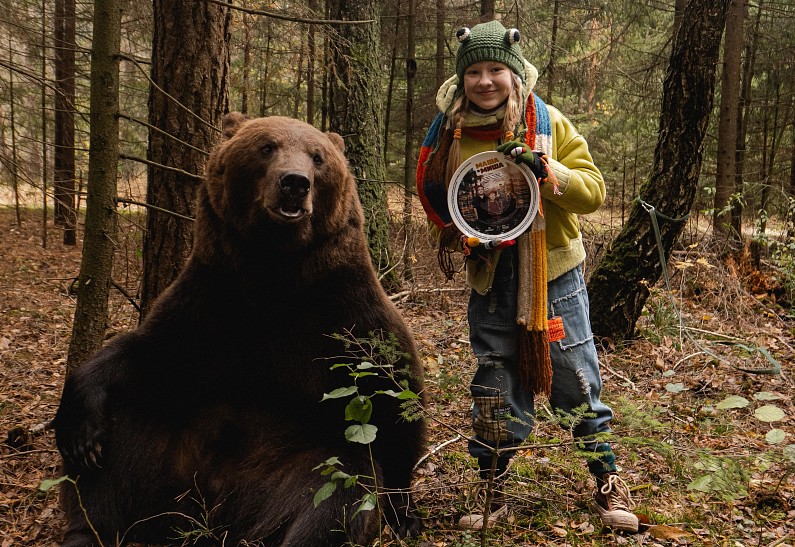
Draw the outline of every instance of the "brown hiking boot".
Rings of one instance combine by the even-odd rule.
[[[607,473],[602,478],[601,485],[594,496],[598,512],[604,525],[613,529],[635,533],[638,532],[639,521],[636,515],[631,512],[635,506],[628,487],[624,481],[615,473]]]

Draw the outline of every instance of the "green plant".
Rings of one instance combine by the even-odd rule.
[[[86,520],[100,547],[104,547],[104,544],[101,540],[97,531],[90,520],[82,500],[76,480],[65,475],[55,479],[48,479],[41,482],[38,489],[42,492],[47,492],[56,486],[64,482],[71,483],[75,489],[79,506],[81,509]]]
[[[639,337],[644,338],[656,345],[662,344],[665,339],[679,340],[680,319],[678,313],[669,296],[663,293],[663,289],[652,287],[650,291],[650,295],[640,316],[645,320],[645,326],[642,322],[638,322]]]
[[[354,423],[345,429],[346,441],[367,445],[373,463],[371,444],[375,441],[378,429],[376,425],[369,423],[373,412],[373,399],[377,396],[387,396],[401,401],[402,417],[407,420],[418,419],[421,411],[418,395],[409,389],[405,368],[397,368],[398,364],[407,358],[394,334],[381,332],[369,332],[368,338],[358,339],[351,334],[333,336],[344,343],[346,354],[355,359],[355,362],[333,364],[331,370],[346,369],[353,384],[338,388],[323,396],[322,401],[349,398],[344,413],[345,421]],[[315,494],[313,502],[316,507],[331,496],[338,487],[349,488],[358,484],[364,485],[367,491],[362,498],[353,515],[376,508],[378,504],[378,494],[374,468],[372,476],[350,475],[339,468],[344,464],[336,457],[332,457],[314,467],[329,479]],[[392,389],[377,389],[369,393],[364,390],[366,379],[374,377],[385,378]],[[362,479],[366,479],[371,486],[367,486]]]
[[[190,526],[184,528],[174,527],[175,537],[170,539],[181,541],[182,545],[195,544],[201,540],[212,540],[223,546],[221,529],[212,527],[210,521],[210,510],[203,499],[191,498],[202,508],[200,520],[182,513],[162,513],[143,519],[145,520],[166,515],[173,515],[185,518]],[[52,488],[65,482],[71,484],[75,489],[79,506],[99,546],[104,547],[104,544],[90,519],[82,500],[77,480],[65,475],[55,479],[48,479],[41,482],[39,486],[39,492],[49,492]],[[124,543],[124,535],[119,542]],[[136,523],[129,528],[132,529]]]
[[[748,458],[738,457],[726,457],[718,456],[705,452],[698,452],[696,461],[693,465],[693,469],[702,473],[688,484],[687,489],[691,491],[714,495],[726,501],[742,498],[748,496],[748,486],[751,472]]]

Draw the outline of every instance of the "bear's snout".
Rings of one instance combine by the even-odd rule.
[[[285,173],[279,180],[279,186],[281,193],[285,196],[292,198],[303,198],[308,194],[310,183],[309,178],[302,174],[298,173]]]
[[[300,218],[304,216],[304,214],[311,213],[311,206],[309,197],[311,185],[311,180],[306,174],[299,172],[285,172],[278,179],[278,204],[276,211],[280,216],[286,220],[292,220]]]

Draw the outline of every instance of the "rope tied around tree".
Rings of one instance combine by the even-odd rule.
[[[637,201],[645,211],[649,213],[657,244],[662,272],[670,301],[679,320],[680,326],[685,335],[699,350],[720,362],[725,363],[739,371],[751,374],[772,375],[781,375],[781,365],[769,352],[765,347],[754,346],[735,341],[734,345],[746,351],[759,353],[772,365],[768,368],[752,369],[737,366],[706,348],[690,334],[689,328],[683,325],[683,319],[674,299],[667,268],[667,262],[658,221],[658,218],[674,223],[680,223],[685,221],[690,217],[689,213],[677,219],[661,213],[652,205],[646,202],[638,195]]]

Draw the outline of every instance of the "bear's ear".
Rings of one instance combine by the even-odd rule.
[[[345,152],[345,144],[343,139],[338,133],[332,132],[327,132],[326,134],[329,139],[340,151]]]
[[[224,116],[222,124],[223,140],[227,140],[232,137],[245,122],[250,119],[250,117],[239,112],[230,112]]]

